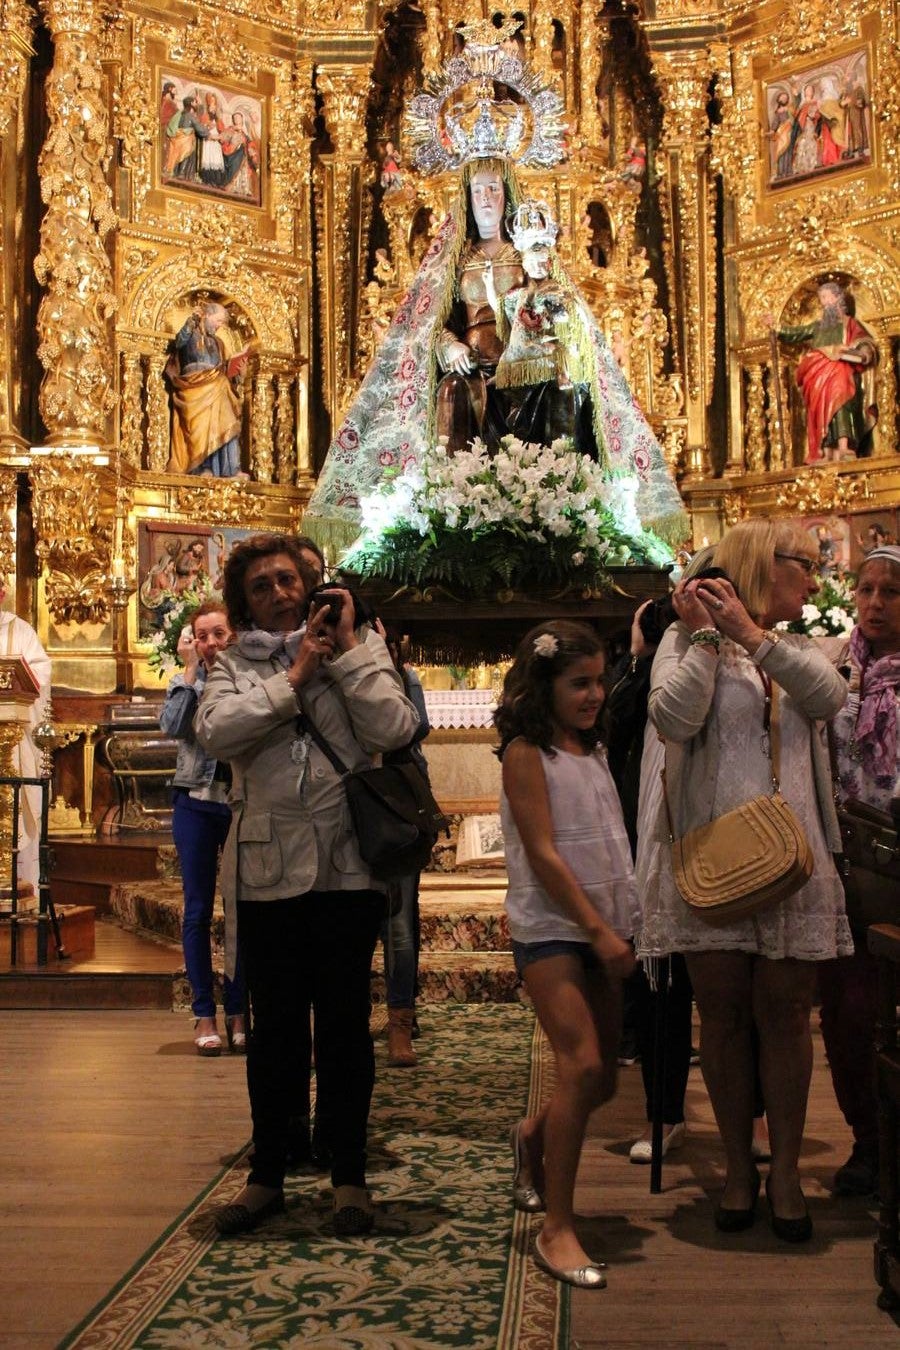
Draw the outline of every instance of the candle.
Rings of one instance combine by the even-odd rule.
[[[125,562],[123,557],[119,556],[113,556],[111,565],[112,577],[115,580],[124,579],[125,575]]]

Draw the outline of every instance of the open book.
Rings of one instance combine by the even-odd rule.
[[[505,864],[504,842],[499,814],[467,816],[460,822],[456,854],[456,868],[501,867]]]
[[[233,378],[237,375],[242,375],[244,370],[244,365],[251,353],[251,347],[247,346],[235,354],[227,358],[226,363],[226,373],[229,379]]]

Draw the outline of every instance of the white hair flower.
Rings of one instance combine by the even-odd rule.
[[[545,658],[552,658],[557,654],[559,647],[558,639],[551,634],[547,633],[542,633],[535,638],[533,644],[536,655]]]

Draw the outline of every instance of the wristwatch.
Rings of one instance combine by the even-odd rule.
[[[781,640],[780,634],[772,630],[764,630],[764,635],[763,640],[755,651],[751,654],[750,658],[754,665],[759,666],[762,661],[773,649]]]

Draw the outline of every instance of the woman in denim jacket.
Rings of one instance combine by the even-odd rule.
[[[218,654],[234,637],[221,599],[202,602],[181,634],[176,651],[185,669],[170,680],[159,721],[163,732],[179,741],[174,786],[173,836],[178,854],[184,893],[182,939],[186,970],[192,993],[196,1049],[201,1056],[218,1056],[223,1046],[217,1029],[211,951],[211,926],[219,857],[229,830],[231,813],[226,801],[230,775],[226,767],[207,755],[194,736],[193,720],[210,669]],[[239,968],[232,979],[224,978],[224,1014],[229,1047],[238,1054],[246,1051],[244,1023],[244,985]]]

